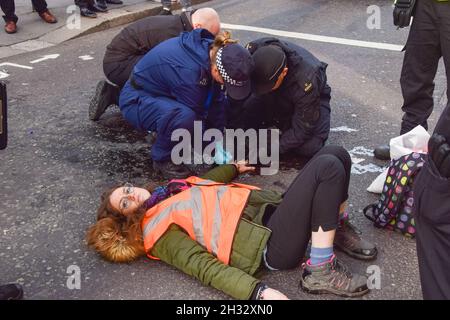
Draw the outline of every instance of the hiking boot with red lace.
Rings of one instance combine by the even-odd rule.
[[[346,218],[341,220],[337,229],[334,241],[334,246],[339,250],[344,252],[350,256],[357,259],[362,260],[372,260],[376,258],[378,252],[376,246],[365,239],[361,238],[361,232],[354,226],[350,222],[348,218]]]
[[[302,275],[300,285],[304,292],[315,294],[320,294],[329,293],[344,297],[359,297],[364,295],[369,292],[367,284],[367,277],[356,274],[352,274],[348,268],[333,255],[330,261],[317,265],[311,265],[309,259],[302,267]]]

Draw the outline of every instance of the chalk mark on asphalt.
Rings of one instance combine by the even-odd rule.
[[[225,29],[248,31],[263,33],[272,35],[313,41],[320,42],[345,45],[368,48],[401,52],[404,46],[400,45],[385,43],[364,41],[342,38],[325,36],[310,34],[286,31],[266,28],[255,27],[251,26],[222,23],[221,27]]]

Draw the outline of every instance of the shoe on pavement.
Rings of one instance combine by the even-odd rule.
[[[369,292],[367,284],[367,277],[356,274],[352,274],[350,270],[340,261],[334,255],[330,261],[314,266],[310,265],[309,260],[302,265],[302,277],[301,275],[300,285],[303,291],[313,294],[318,294],[329,293],[345,297],[359,297]]]
[[[21,285],[17,284],[9,284],[5,285],[1,285],[0,288],[0,300],[18,300],[22,299],[23,295],[23,289]]]
[[[119,0],[107,0],[105,1],[109,4],[114,4],[119,5],[123,4],[123,1]]]
[[[382,145],[376,148],[375,147],[374,154],[375,158],[379,159],[380,160],[390,160],[390,146],[388,145]]]
[[[39,15],[43,21],[44,20],[47,23],[53,24],[58,22],[57,18],[48,10],[45,11],[39,14]]]
[[[17,26],[15,22],[13,21],[7,21],[4,28],[5,32],[9,34],[12,34],[17,32]]]
[[[335,234],[334,244],[337,249],[344,252],[350,256],[357,259],[362,260],[372,260],[376,258],[378,251],[375,245],[366,240],[361,238],[361,233],[356,227],[352,225],[348,219],[344,219],[344,220],[340,222]]]
[[[116,88],[104,80],[100,80],[97,85],[95,92],[89,104],[89,118],[93,121],[97,121],[104,114],[106,110],[110,105],[114,104],[112,95],[114,95],[116,91]]]
[[[164,8],[157,14],[160,15],[172,15],[172,13],[170,9],[166,9]]]
[[[102,7],[97,4],[93,4],[88,7],[91,11],[96,12],[104,13],[108,12],[107,7],[106,9]]]
[[[106,0],[97,0],[96,3],[99,8],[103,10],[107,10],[107,5]]]
[[[168,180],[175,179],[184,179],[192,175],[190,171],[183,165],[176,165],[174,164],[170,161],[153,161],[153,167],[156,173],[161,173],[164,178]]]
[[[80,10],[81,17],[82,16],[89,18],[97,18],[97,14],[93,11],[86,7],[81,7]]]

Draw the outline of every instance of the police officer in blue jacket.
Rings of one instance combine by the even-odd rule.
[[[251,91],[250,74],[253,68],[253,61],[249,52],[230,38],[228,33],[219,34],[216,38],[205,29],[197,29],[190,32],[184,32],[178,37],[170,39],[160,44],[146,54],[135,67],[130,78],[121,92],[119,104],[123,116],[136,128],[140,130],[156,132],[157,136],[151,152],[154,169],[168,179],[188,177],[191,173],[186,166],[173,164],[171,160],[171,150],[178,143],[171,140],[172,132],[177,129],[187,129],[192,135],[194,127],[194,121],[199,120],[203,121],[204,128],[216,128],[222,131],[225,125],[225,110],[227,102],[223,86],[229,96],[238,100],[247,97]]]

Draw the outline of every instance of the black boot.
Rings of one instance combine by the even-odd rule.
[[[89,118],[94,121],[97,121],[105,112],[107,108],[111,105],[115,104],[120,91],[120,89],[110,84],[106,80],[101,80],[97,85],[95,93],[90,102],[89,107]]]
[[[375,158],[379,159],[380,160],[390,160],[390,146],[388,145],[382,145],[376,148],[375,147],[374,154]]]
[[[9,285],[4,285],[0,286],[0,300],[18,300],[22,299],[23,295],[23,291],[22,287],[18,284],[7,284]]]
[[[96,12],[106,13],[108,10],[101,7],[97,4],[93,4],[88,7],[91,11]]]
[[[96,0],[97,5],[100,9],[107,10],[107,7],[106,0]]]
[[[175,179],[184,179],[192,175],[190,171],[183,165],[176,165],[174,164],[170,161],[154,161],[153,163],[153,167],[156,173],[161,173],[164,178],[168,180]]]
[[[123,4],[123,1],[119,0],[106,0],[107,3],[112,4],[119,5]]]
[[[160,15],[172,15],[172,13],[170,9],[168,8],[164,8],[157,14]]]
[[[81,17],[82,16],[89,18],[97,18],[97,14],[93,11],[86,7],[81,7],[80,10]]]

